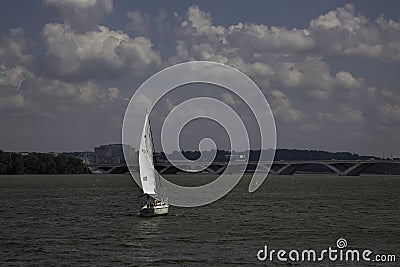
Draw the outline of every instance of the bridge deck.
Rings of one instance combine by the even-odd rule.
[[[285,175],[290,175],[295,173],[299,169],[307,165],[313,164],[325,166],[335,174],[348,176],[361,174],[366,169],[371,166],[379,164],[396,164],[400,166],[400,160],[299,160],[287,161],[281,160],[279,161],[252,161],[248,162],[244,161],[234,161],[230,163],[231,166],[239,168],[236,170],[243,169],[246,165],[246,171],[254,170],[257,166],[265,171],[269,170],[272,174]],[[128,169],[126,164],[93,164],[88,166],[93,172],[99,170],[105,173],[122,173]],[[161,173],[169,173],[173,174],[182,170],[176,167],[167,161],[159,161],[156,165],[157,170]],[[229,162],[213,162],[205,168],[203,172],[216,173],[222,173],[226,168]],[[204,166],[205,162],[187,161],[176,161],[176,164],[188,170],[195,170],[200,166]],[[128,165],[133,168],[138,169],[138,164]]]

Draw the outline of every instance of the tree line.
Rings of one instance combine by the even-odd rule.
[[[81,159],[67,156],[61,154],[56,156],[51,154],[43,153],[33,153],[25,154],[9,152],[4,152],[0,150],[0,174],[78,174],[89,173],[89,170],[87,166]]]

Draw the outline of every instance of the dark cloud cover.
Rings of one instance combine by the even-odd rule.
[[[40,19],[28,16],[14,27],[16,23],[9,21],[0,27],[3,34],[0,41],[0,120],[2,127],[0,138],[0,149],[26,151],[64,151],[89,149],[98,144],[120,141],[122,122],[127,101],[139,85],[151,75],[172,64],[193,60],[209,60],[227,64],[244,72],[258,84],[270,103],[277,123],[279,147],[339,150],[380,155],[384,152],[398,154],[400,145],[400,110],[399,77],[393,68],[400,68],[400,23],[398,17],[392,17],[396,2],[388,2],[378,10],[371,2],[339,3],[333,7],[333,3],[318,4],[319,14],[309,11],[310,17],[302,19],[302,24],[293,18],[295,10],[289,9],[279,17],[273,17],[276,24],[270,25],[268,15],[263,16],[258,9],[267,8],[265,4],[249,9],[245,2],[233,5],[231,14],[237,14],[242,5],[243,10],[234,22],[223,9],[221,2],[213,6],[196,2],[174,9],[161,4],[157,7],[141,3],[114,2],[110,0],[46,0],[29,4],[44,12]],[[246,109],[235,97],[222,90],[211,92],[240,112]],[[176,99],[166,98],[158,116],[175,105]],[[18,4],[8,0],[3,5],[18,13]],[[279,3],[268,5],[268,12],[274,9],[282,11]],[[230,1],[222,1],[227,9]],[[13,20],[9,14],[6,19]],[[33,24],[37,29],[32,31]]]

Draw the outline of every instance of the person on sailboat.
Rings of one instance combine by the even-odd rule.
[[[146,204],[149,208],[151,206],[151,202],[152,202],[149,196],[147,196],[146,203]]]

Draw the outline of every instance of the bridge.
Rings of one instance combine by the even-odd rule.
[[[311,171],[317,173],[331,173],[343,176],[357,176],[363,173],[367,173],[373,166],[377,167],[385,171],[385,174],[400,174],[400,160],[321,160],[283,161],[252,161],[248,162],[237,161],[231,162],[230,173],[236,173],[244,170],[247,173],[253,173],[258,163],[259,170],[267,172],[269,170],[271,174],[278,175],[292,175],[301,172],[309,172],[311,166],[318,170]],[[124,173],[129,171],[126,164],[93,164],[88,167],[94,173],[100,173],[111,174]],[[157,171],[161,174],[173,174],[185,172],[170,163],[166,161],[161,161],[156,164]],[[200,173],[221,174],[227,169],[228,162],[213,162]],[[186,172],[193,172],[205,163],[191,162],[186,163],[182,162],[178,162],[179,166],[182,166]],[[133,168],[138,171],[138,165],[129,165]]]

